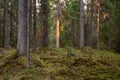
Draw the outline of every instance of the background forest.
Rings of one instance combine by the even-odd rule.
[[[7,48],[5,49],[14,48],[17,46],[18,31],[19,33],[18,25],[21,26],[29,26],[29,31],[28,36],[29,34],[30,49],[34,49],[38,48],[41,49],[48,46],[53,46],[54,48],[56,43],[57,44],[58,43],[59,44],[55,47],[61,47],[69,46],[79,48],[84,48],[79,45],[90,46],[88,47],[108,49],[119,52],[120,39],[119,34],[120,34],[119,19],[119,1],[101,0],[102,1],[96,0],[87,0],[80,4],[80,0],[63,0],[59,1],[49,0],[51,1],[43,0],[44,1],[34,0],[27,1],[26,6],[19,6],[21,7],[19,8],[24,8],[26,7],[26,11],[25,9],[22,10],[25,10],[24,13],[20,12],[23,16],[21,15],[19,16],[18,14],[18,2],[13,0],[5,0],[3,1],[1,0],[0,3],[1,4],[0,9],[0,44],[1,48]],[[25,16],[28,16],[28,20],[22,20],[25,14],[28,14]],[[84,38],[82,43],[79,41],[81,41],[81,37],[79,36],[83,36]],[[27,23],[26,25],[22,25],[21,21],[25,21],[22,24]],[[56,35],[59,35],[59,39],[56,39]],[[26,3],[21,3],[20,5],[22,5]],[[81,10],[81,7],[85,9]],[[83,28],[79,27],[81,26],[85,27]],[[18,21],[18,16],[20,18]],[[81,16],[80,14],[82,14],[82,18]],[[59,27],[57,30],[55,29]],[[28,32],[24,33],[27,34],[27,33]]]
[[[12,79],[19,80],[73,80],[120,80],[120,54],[119,56],[120,50],[120,1],[118,0],[0,0],[0,80],[8,80]],[[105,70],[107,74],[103,74]],[[34,71],[37,75],[33,75]],[[13,66],[17,67],[14,70]],[[29,69],[24,68],[29,66]],[[37,74],[38,71],[42,73]],[[114,72],[116,75],[112,76]],[[9,74],[12,72],[13,70],[13,74]],[[26,75],[24,75],[24,70]],[[47,75],[47,77],[43,76]],[[83,69],[83,71],[80,70]]]

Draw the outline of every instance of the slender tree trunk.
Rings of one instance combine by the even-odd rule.
[[[44,0],[41,0],[41,1],[40,14],[40,24],[41,28],[40,41],[40,49],[43,49],[43,39],[44,41],[43,36],[44,32],[43,31],[43,26],[44,28],[43,21],[43,14],[44,16],[43,12],[43,8]]]
[[[1,47],[4,47],[4,39],[5,35],[4,37],[5,33],[5,30],[4,32],[5,27],[4,29],[5,24],[1,24],[1,33],[0,31],[1,37],[0,36],[1,42]],[[5,9],[2,14],[3,16],[1,22],[2,23],[6,22],[5,21],[4,16],[5,18]],[[3,5],[4,5],[4,4],[3,3]]]
[[[27,4],[27,0],[19,0],[19,10],[18,23],[18,36],[17,47],[18,55],[21,54],[25,54],[23,55],[27,56],[27,13],[28,13],[27,9],[28,11],[27,6],[28,8]]]
[[[29,3],[29,7],[28,11],[29,9],[28,13],[29,11],[28,17],[29,15],[29,39],[30,45],[29,43],[29,48],[32,50],[34,46],[33,47],[34,44],[33,43],[34,39],[33,41],[34,37],[33,39],[33,21],[32,23],[33,19],[32,13],[33,15],[32,11],[33,13],[33,5],[32,1],[34,0],[30,0],[28,1]]]
[[[80,43],[79,47],[80,49],[84,48],[84,5],[83,0],[80,0]]]
[[[56,7],[57,5],[56,9],[56,48],[59,48],[60,46],[60,32],[59,27],[60,29],[60,21],[59,17],[60,15],[60,4],[59,0],[57,2],[57,3]]]
[[[9,24],[8,19],[8,0],[5,0],[5,48],[8,49],[9,49],[9,33],[8,22]]]
[[[28,18],[27,16],[28,21],[27,19],[28,24],[26,25],[28,25],[27,28],[27,67],[30,67],[30,50],[29,52],[30,46],[29,47],[30,43],[29,40],[30,34],[29,36],[30,32],[30,25],[31,13],[31,1],[33,0],[29,0],[28,3]]]
[[[10,44],[12,47],[16,47],[13,45],[16,44],[12,41],[14,41],[14,33],[13,22],[13,18],[11,14],[10,16]]]
[[[36,48],[36,0],[33,0],[33,16],[34,14],[33,19],[33,28],[34,26],[33,30],[34,28],[33,33],[33,39],[34,37],[33,44],[33,49],[35,52]]]
[[[42,14],[43,16],[42,11],[42,7],[40,7],[40,14],[39,12],[40,19],[39,17],[40,23],[40,41],[39,48],[42,49],[43,47],[43,19],[42,21],[43,17]]]
[[[60,22],[58,17],[56,20],[56,48],[59,48],[60,46],[60,33],[59,26]]]
[[[97,28],[96,32],[97,44],[97,49],[99,49],[99,41],[100,43],[99,38],[100,25],[100,0],[98,0],[98,11],[97,24]]]
[[[41,9],[42,13],[42,40],[43,38],[42,43],[43,45],[42,46],[43,48],[48,46],[48,27],[49,29],[48,22],[48,15],[49,11],[48,7],[49,3],[48,5],[48,0],[41,0],[41,4],[42,6],[41,7],[42,11]]]
[[[94,37],[94,30],[93,19],[94,21],[93,12],[93,7],[94,3],[93,5],[93,0],[90,0],[89,6],[90,5],[89,7],[88,5],[88,11],[89,9],[88,13],[89,17],[88,15],[88,34],[87,38],[88,36],[87,42],[87,46],[92,47],[93,47]]]

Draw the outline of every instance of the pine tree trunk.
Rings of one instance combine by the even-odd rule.
[[[84,48],[84,5],[83,0],[80,0],[80,43],[79,47],[80,49]]]
[[[27,6],[28,8],[27,4],[27,0],[19,0],[19,10],[18,23],[18,36],[17,47],[18,55],[21,54],[25,54],[23,55],[27,56],[27,11],[28,13],[27,9],[28,11]]]
[[[30,49],[29,51],[30,47],[30,43],[29,39],[30,35],[29,36],[30,32],[30,28],[31,24],[30,23],[31,19],[30,21],[31,17],[31,1],[33,0],[29,0],[28,3],[28,12],[27,23],[28,21],[27,28],[27,67],[30,67]]]
[[[89,14],[88,19],[88,31],[87,38],[88,36],[87,42],[87,46],[92,47],[93,47],[94,37],[94,30],[93,19],[94,21],[93,12],[93,7],[94,3],[93,5],[93,0],[90,0],[90,4],[89,2],[88,6],[89,4],[88,9],[88,16]]]
[[[56,6],[56,48],[59,48],[60,46],[60,29],[59,31],[60,25],[60,21],[59,17],[60,15],[60,1],[58,0]]]
[[[33,31],[33,40],[34,38],[33,43],[33,49],[35,52],[36,48],[36,0],[33,0],[33,28],[34,26]]]
[[[42,48],[49,46],[48,45],[48,27],[49,29],[48,22],[48,15],[49,11],[48,7],[49,3],[48,5],[48,0],[41,0],[41,7],[42,11],[41,9],[42,13],[41,11],[42,15]]]
[[[28,18],[29,26],[29,39],[30,45],[29,43],[29,48],[32,50],[34,46],[33,45],[33,40],[34,42],[33,38],[34,40],[33,35],[33,25],[32,21],[33,21],[32,13],[33,9],[32,10],[33,6],[31,5],[33,5],[32,1],[34,0],[30,0],[28,1],[29,3],[29,7],[28,11],[29,15],[28,13],[29,19]]]
[[[99,37],[100,25],[100,0],[98,0],[98,10],[97,23],[97,28],[96,32],[97,44],[97,49],[101,48],[100,47],[99,44],[100,40],[99,42]]]
[[[5,0],[5,48],[8,49],[9,49],[9,33],[8,22],[9,24],[8,19],[8,0]]]

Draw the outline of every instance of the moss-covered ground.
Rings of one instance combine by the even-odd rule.
[[[60,49],[52,48],[47,48],[43,50],[38,50],[30,54],[31,56],[31,66],[28,68],[26,68],[26,64],[27,60],[26,57],[22,56],[22,55],[17,58],[16,57],[16,50],[11,50],[4,54],[0,53],[0,80],[120,80],[120,55],[109,51],[103,51],[95,50],[90,48],[86,48],[82,50],[75,49],[71,48],[58,48]]]

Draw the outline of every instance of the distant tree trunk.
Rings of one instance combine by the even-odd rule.
[[[8,22],[9,24],[8,19],[8,0],[5,0],[5,48],[8,49],[9,49],[9,31]]]
[[[93,47],[94,37],[94,27],[93,23],[94,19],[93,14],[93,7],[94,3],[93,5],[93,0],[90,0],[90,3],[88,3],[89,7],[88,5],[88,11],[89,9],[88,13],[89,17],[88,15],[88,31],[87,38],[88,36],[87,42],[87,46],[92,47]]]
[[[28,3],[28,12],[27,23],[28,21],[27,28],[27,67],[30,67],[30,53],[29,48],[30,50],[30,44],[29,40],[30,34],[29,36],[30,32],[30,28],[31,24],[30,25],[31,21],[30,18],[31,20],[31,1],[33,0],[29,0]]]
[[[28,1],[29,3],[29,7],[28,11],[29,9],[28,13],[29,11],[28,17],[29,15],[29,39],[30,45],[29,43],[29,48],[32,50],[35,45],[33,43],[34,39],[33,36],[34,38],[33,31],[33,18],[32,13],[33,15],[32,11],[33,13],[33,5],[32,1],[34,0],[30,0]],[[36,21],[36,20],[35,19],[35,21]],[[33,45],[34,45],[34,46],[33,47]]]
[[[19,10],[18,23],[18,36],[17,47],[18,55],[21,54],[25,54],[23,55],[27,56],[27,11],[28,13],[27,9],[28,5],[27,7],[27,1],[29,0],[19,0]]]
[[[49,46],[48,45],[48,27],[49,29],[48,22],[48,15],[49,11],[48,4],[49,6],[48,0],[41,0],[41,7],[42,11],[41,9],[42,17],[42,48]]]
[[[61,1],[57,0],[56,9],[56,48],[59,48],[60,46],[60,29],[59,31],[60,25],[60,18],[59,20],[60,12],[60,2]]]
[[[40,39],[39,48],[42,49],[43,47],[43,19],[42,21],[43,17],[42,14],[43,16],[42,11],[43,13],[42,8],[41,6],[40,8],[40,14],[39,12],[40,19],[39,17],[40,25]],[[42,4],[42,3],[41,2],[41,4]]]
[[[4,37],[5,33],[5,30],[4,32],[5,27],[4,29],[5,24],[1,24],[0,30],[1,28],[0,33],[1,35],[0,38],[1,43],[0,41],[1,44],[0,47],[4,47],[4,39],[5,35]],[[5,18],[5,9],[2,13],[3,16],[1,22],[2,23],[6,22],[5,21],[4,16]],[[5,1],[4,4],[1,3],[2,6],[5,5]]]
[[[98,10],[97,23],[97,28],[96,32],[97,44],[97,49],[99,49],[99,41],[100,43],[99,38],[100,25],[100,0],[98,0]]]
[[[79,47],[80,49],[84,48],[84,5],[83,0],[80,0],[80,43]]]
[[[33,31],[33,49],[35,52],[36,48],[36,0],[33,0],[33,28],[34,26]]]
[[[13,45],[15,44],[14,41],[14,34],[13,21],[13,17],[14,16],[10,15],[10,44],[12,47],[16,47]]]

